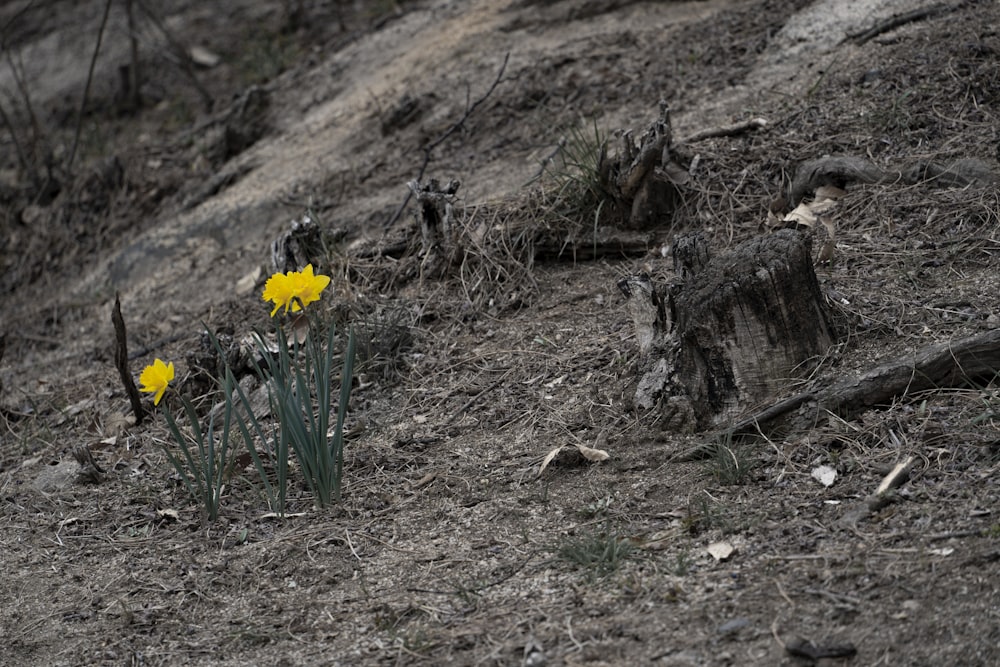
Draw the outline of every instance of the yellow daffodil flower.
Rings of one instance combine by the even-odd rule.
[[[174,366],[172,362],[166,364],[157,357],[152,364],[145,367],[140,376],[140,382],[143,386],[139,390],[148,393],[154,393],[154,405],[158,405],[169,384],[174,378]]]
[[[272,318],[283,306],[285,314],[290,310],[295,313],[312,302],[319,300],[321,291],[326,288],[330,282],[330,277],[323,275],[314,275],[312,265],[308,264],[302,272],[292,271],[284,274],[278,273],[272,275],[267,282],[262,297],[265,301],[271,301],[275,304],[271,314]]]

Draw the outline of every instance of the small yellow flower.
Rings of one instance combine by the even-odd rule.
[[[288,307],[292,302],[294,287],[293,280],[289,274],[276,273],[269,278],[265,286],[262,297],[266,301],[273,301],[275,305],[271,314],[272,318],[283,305],[287,313]]]
[[[152,364],[145,367],[140,376],[140,383],[144,386],[140,387],[140,391],[155,394],[154,399],[154,405],[158,405],[164,394],[170,381],[174,380],[174,366],[172,362],[166,364],[157,357]]]
[[[283,306],[286,314],[290,308],[292,312],[297,312],[312,302],[319,300],[320,294],[330,282],[330,277],[323,275],[314,275],[312,265],[308,264],[302,272],[292,271],[284,274],[278,273],[272,275],[267,282],[262,297],[265,301],[271,301],[275,304],[271,314],[272,318]]]

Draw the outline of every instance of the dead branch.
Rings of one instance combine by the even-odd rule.
[[[142,107],[140,65],[138,51],[138,40],[133,7],[133,0],[125,0],[125,8],[129,33],[131,66],[128,71],[128,89],[129,97],[128,102],[132,111],[137,111]]]
[[[493,82],[483,95],[471,104],[467,105],[465,112],[458,120],[433,141],[423,147],[423,160],[417,176],[413,181],[418,183],[422,180],[432,158],[433,151],[454,133],[462,127],[468,119],[491,95],[501,82],[509,61],[510,52],[506,52],[502,64]],[[413,196],[413,191],[411,188],[400,206],[384,226],[387,229],[397,222]]]
[[[879,22],[864,31],[848,34],[844,41],[851,41],[857,44],[863,44],[880,35],[912,22],[918,21],[952,11],[956,7],[938,3],[930,6],[895,15]]]
[[[795,177],[791,185],[789,200],[793,208],[807,195],[823,185],[832,185],[843,189],[850,183],[858,183],[871,184],[899,179],[900,175],[897,171],[893,180],[889,173],[879,168],[867,160],[850,156],[827,156],[801,163],[797,168]]]
[[[66,163],[66,171],[69,172],[75,157],[77,150],[82,127],[85,109],[92,81],[97,58],[99,53],[111,6],[113,0],[106,0],[104,10],[98,31],[94,51],[90,62],[77,120],[71,151]]]
[[[815,425],[825,413],[832,413],[849,420],[870,408],[910,394],[930,389],[961,386],[979,381],[986,382],[1000,372],[1000,328],[981,334],[953,342],[928,346],[908,357],[888,362],[858,377],[846,380],[821,391],[803,392],[781,400],[747,418],[737,421],[727,430],[735,436],[754,437],[775,430],[780,427],[807,430]],[[713,450],[709,444],[700,444],[677,453],[670,459],[678,463],[708,458]]]
[[[34,0],[27,2],[13,13],[5,24],[0,29],[0,48],[6,48],[7,40],[7,36],[10,29],[19,19],[31,9],[34,2]]]
[[[799,164],[789,192],[789,202],[795,207],[801,200],[820,186],[829,185],[844,189],[851,183],[875,184],[880,183],[901,183],[911,185],[927,183],[940,187],[964,187],[972,185],[990,185],[1000,181],[1000,174],[983,161],[973,158],[960,159],[947,164],[924,160],[918,160],[897,170],[881,169],[866,159],[850,156],[826,156]]]
[[[18,63],[15,63],[12,55],[9,50],[6,55],[11,72],[26,112],[32,131],[32,151],[35,155],[35,160],[39,159],[37,155],[38,151],[37,145],[41,140],[43,135],[39,121],[32,104],[31,97],[25,78],[23,61],[20,52],[18,56]]]
[[[202,99],[206,112],[211,111],[214,105],[214,100],[211,95],[198,79],[193,66],[192,59],[188,51],[172,34],[161,19],[147,5],[143,0],[134,0],[163,35],[179,60],[183,70]]]
[[[818,645],[813,642],[799,638],[789,642],[783,647],[791,655],[808,659],[813,663],[821,659],[852,658],[858,653],[856,647],[850,643],[824,644]]]
[[[16,63],[11,51],[7,49],[5,55],[31,130],[25,138],[27,142],[23,148],[18,138],[14,120],[4,109],[0,107],[0,117],[7,127],[13,141],[20,166],[30,180],[35,191],[33,197],[47,200],[59,187],[52,172],[53,163],[52,152],[42,131],[41,124],[33,106],[29,89],[25,79],[24,66],[19,53]],[[40,167],[44,167],[44,176],[41,171]],[[7,93],[13,99],[14,95]]]
[[[411,192],[416,198],[420,212],[419,217],[422,241],[423,268],[431,275],[436,275],[445,270],[454,258],[456,248],[455,237],[456,228],[453,212],[455,196],[460,185],[460,181],[452,180],[443,186],[433,177],[427,184],[422,184],[417,181],[410,181],[407,185]]]
[[[730,125],[703,129],[679,141],[677,145],[690,144],[710,138],[735,136],[741,134],[754,130],[763,129],[768,125],[768,121],[763,118],[755,118]]]
[[[10,134],[14,145],[19,164],[24,172],[32,177],[32,181],[38,179],[31,168],[19,141],[15,127],[11,119],[8,115],[1,101],[0,102],[0,122],[2,122]]]
[[[962,386],[979,381],[989,380],[1000,371],[1000,328],[952,342],[928,346],[912,355],[886,363],[858,377],[841,382],[823,391],[802,393],[783,400],[732,426],[735,433],[754,433],[798,410],[797,420],[801,426],[812,425],[825,412],[833,413],[845,419],[850,419],[867,409],[913,393],[936,388]]]

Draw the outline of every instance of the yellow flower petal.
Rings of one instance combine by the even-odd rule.
[[[330,284],[330,277],[323,275],[314,275],[314,268],[309,263],[302,272],[293,271],[283,274],[279,273],[273,274],[266,284],[262,297],[265,301],[272,301],[275,305],[271,313],[272,318],[282,306],[286,313],[290,310],[297,313],[304,307],[320,298],[320,293]]]
[[[166,364],[157,357],[152,364],[145,367],[140,376],[140,383],[144,386],[140,387],[140,391],[147,393],[154,393],[154,405],[158,405],[164,394],[169,384],[174,378],[175,375],[173,362]]]
[[[284,307],[286,314],[294,296],[293,292],[294,286],[293,281],[290,277],[290,274],[284,274],[276,273],[269,278],[265,286],[262,297],[265,301],[273,301],[275,305],[271,313],[272,318],[280,308]]]

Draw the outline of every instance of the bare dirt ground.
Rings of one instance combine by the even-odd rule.
[[[117,68],[129,61],[125,2],[112,5],[73,160],[74,131],[104,2],[15,2],[0,9],[3,34],[0,276],[0,528],[2,664],[15,665],[416,665],[993,665],[1000,662],[1000,387],[988,378],[899,395],[850,419],[827,415],[812,428],[729,443],[717,432],[677,434],[634,404],[637,342],[616,281],[641,269],[668,276],[663,251],[679,233],[700,229],[718,252],[763,233],[799,162],[830,154],[861,157],[882,168],[970,159],[996,174],[1000,137],[1000,10],[994,1],[952,2],[868,38],[850,36],[926,5],[917,1],[707,0],[703,2],[569,1],[163,2],[155,10],[175,40],[217,53],[220,62],[194,72],[213,102],[210,112],[159,29],[138,9],[144,107],[131,109]],[[268,307],[259,298],[274,239],[307,212],[320,223],[328,244],[320,265],[335,279],[321,306],[335,318],[374,333],[378,356],[358,374],[351,403],[342,503],[323,511],[294,483],[288,517],[274,519],[253,485],[252,469],[231,478],[218,521],[206,522],[162,453],[171,440],[160,413],[136,427],[113,363],[112,303],[120,292],[135,374],[155,357],[177,362],[179,389],[207,410],[219,397],[196,379],[203,327],[242,335],[268,325]],[[995,185],[851,184],[835,212],[836,256],[815,266],[839,340],[816,370],[789,382],[788,393],[830,385],[930,345],[1000,329],[1000,198]],[[553,193],[559,161],[539,180],[541,165],[567,136],[647,127],[663,98],[671,104],[677,158],[690,175],[679,210],[648,233],[639,253],[587,253],[605,219],[569,215]],[[405,274],[408,257],[369,251],[417,238],[412,204],[392,222],[427,156],[425,178],[460,179],[460,217],[554,240],[555,252],[482,253],[441,278]],[[847,520],[893,467],[912,456],[909,478],[882,504],[855,522]],[[601,446],[611,457],[597,464],[559,457],[539,476],[541,460],[555,446]],[[711,443],[732,445],[737,475],[722,457],[678,463],[672,455]],[[753,118],[767,119],[764,129],[703,139],[698,132]],[[82,478],[73,451],[87,446],[105,474]],[[837,472],[830,487],[812,476],[823,465]]]

